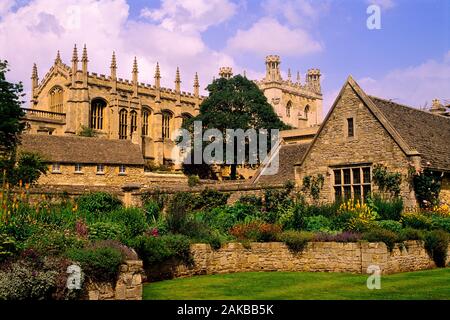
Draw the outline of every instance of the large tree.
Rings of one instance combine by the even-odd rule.
[[[14,150],[19,140],[19,135],[24,128],[25,124],[21,119],[24,115],[24,112],[21,108],[22,103],[21,98],[24,96],[23,91],[23,86],[21,82],[17,83],[11,83],[6,80],[6,74],[9,70],[7,61],[0,60],[0,151],[3,153],[8,153]]]
[[[23,101],[21,100],[24,96],[22,83],[12,83],[6,80],[6,74],[9,70],[7,61],[0,60],[0,173],[2,178],[3,186],[7,182],[12,185],[17,185],[21,183],[32,183],[36,181],[42,173],[46,172],[47,168],[42,159],[37,155],[29,153],[21,153],[17,160],[17,146],[20,142],[20,135],[26,126],[23,120],[24,112],[21,108]]]
[[[203,126],[203,130],[212,129],[218,129],[225,135],[227,129],[241,129],[243,130],[254,129],[258,130],[263,129],[286,129],[290,127],[283,123],[273,109],[262,92],[255,83],[240,75],[237,75],[229,79],[220,78],[213,81],[207,88],[209,95],[201,104],[199,114],[185,122],[184,127],[191,132],[193,131],[193,123],[196,121],[201,121]],[[192,165],[183,167],[188,174],[200,169],[201,172],[205,172],[205,165]],[[236,178],[236,163],[231,166],[231,175],[232,179]]]

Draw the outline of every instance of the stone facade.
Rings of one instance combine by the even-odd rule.
[[[450,173],[445,173],[445,174],[442,181],[440,195],[440,200],[449,205],[450,205]]]
[[[197,73],[194,78],[193,93],[182,92],[180,70],[175,71],[175,89],[161,87],[160,65],[156,65],[154,85],[138,82],[138,66],[136,58],[131,71],[131,81],[118,78],[116,58],[113,53],[109,75],[99,74],[88,71],[88,56],[86,46],[79,61],[77,48],[75,46],[70,67],[61,61],[59,52],[53,66],[39,82],[37,67],[33,65],[32,80],[32,94],[31,107],[26,110],[26,119],[30,125],[28,132],[34,134],[39,133],[57,135],[78,135],[85,127],[94,129],[98,136],[107,139],[127,139],[140,146],[145,159],[157,163],[169,163],[175,161],[180,155],[174,147],[175,131],[180,128],[184,119],[194,116],[199,113],[199,106],[205,97],[199,94],[200,85]],[[255,81],[264,93],[282,120],[296,127],[316,126],[320,121],[322,106],[322,96],[320,86],[320,72],[315,69],[308,71],[305,83],[301,85],[299,77],[295,83],[290,79],[282,80],[280,70],[280,57],[270,56],[266,58],[267,74],[262,81]],[[221,76],[228,77],[232,74],[231,68],[221,68]]]
[[[343,272],[361,274],[367,273],[368,266],[373,265],[379,266],[383,274],[429,269],[435,267],[434,262],[429,257],[420,241],[408,241],[401,245],[397,245],[391,253],[384,243],[370,243],[366,242],[350,243],[322,242],[310,242],[302,252],[297,253],[291,252],[284,243],[251,243],[249,248],[244,247],[241,243],[228,243],[218,250],[214,250],[207,244],[195,244],[191,246],[191,250],[194,262],[192,266],[178,265],[166,266],[166,271],[170,269],[172,277],[185,277],[197,275],[243,272],[272,271],[307,272]],[[446,262],[450,263],[450,256]]]
[[[143,287],[142,283],[143,265],[141,260],[129,260],[120,266],[120,271],[118,279],[114,286],[110,283],[96,283],[92,282],[87,285],[87,300],[142,300]]]
[[[303,163],[296,167],[296,181],[301,187],[304,176],[312,176],[323,175],[325,179],[323,188],[320,194],[320,201],[326,202],[335,200],[334,189],[334,181],[333,168],[348,167],[368,166],[372,168],[376,164],[381,164],[387,166],[389,171],[402,173],[401,195],[405,200],[406,206],[413,206],[415,202],[414,194],[408,182],[408,169],[413,160],[407,156],[392,137],[375,117],[350,85],[346,85],[333,110],[311,148],[304,159]],[[347,137],[347,118],[354,118],[354,137]],[[371,187],[372,191],[376,191],[376,187],[372,182]]]

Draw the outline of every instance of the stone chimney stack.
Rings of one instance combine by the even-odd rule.
[[[430,109],[430,112],[434,114],[440,114],[442,115],[446,113],[446,108],[444,107],[439,99],[433,99],[432,101],[432,105]]]
[[[219,70],[219,76],[222,78],[229,79],[233,76],[233,72],[231,67],[221,67]]]

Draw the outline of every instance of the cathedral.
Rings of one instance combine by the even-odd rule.
[[[109,76],[88,71],[88,53],[85,45],[80,59],[75,45],[70,66],[62,62],[59,51],[53,65],[40,82],[38,75],[37,66],[33,65],[32,76],[32,96],[30,108],[26,108],[26,119],[29,124],[28,133],[61,136],[74,136],[81,135],[88,130],[98,138],[114,140],[128,140],[139,147],[145,162],[151,162],[155,164],[173,164],[174,132],[181,127],[184,120],[194,116],[199,112],[199,107],[205,97],[200,94],[199,75],[195,75],[192,93],[181,91],[181,77],[178,67],[175,74],[174,89],[161,87],[160,65],[156,65],[153,84],[139,83],[137,58],[132,65],[131,80],[118,78],[116,57],[113,52]],[[309,69],[302,83],[298,71],[294,82],[289,69],[285,80],[281,77],[281,61],[279,55],[266,56],[266,74],[263,79],[254,81],[265,95],[282,121],[296,129],[316,127],[321,122],[322,98],[320,79],[321,75],[319,69]],[[219,73],[220,77],[231,77],[233,73],[230,67],[221,67]]]

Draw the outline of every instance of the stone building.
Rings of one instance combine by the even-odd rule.
[[[131,80],[125,80],[117,77],[117,64],[115,54],[112,54],[109,76],[88,71],[88,54],[85,46],[80,61],[76,45],[72,55],[71,66],[64,64],[58,53],[53,65],[40,82],[36,64],[32,68],[32,92],[31,107],[26,109],[26,120],[30,125],[28,133],[64,136],[77,135],[87,128],[94,129],[97,137],[112,140],[128,140],[139,146],[145,161],[153,161],[158,164],[172,163],[178,155],[174,150],[175,131],[181,127],[183,120],[196,115],[199,111],[199,106],[205,97],[199,94],[200,85],[197,73],[194,78],[193,93],[182,92],[180,71],[176,69],[174,89],[161,87],[160,66],[156,65],[154,84],[145,84],[139,81],[139,72],[136,57],[131,72]],[[315,69],[308,71],[305,84],[301,84],[299,74],[296,82],[291,81],[290,72],[287,81],[281,78],[279,56],[267,56],[266,61],[266,77],[260,81],[255,81],[264,93],[282,120],[296,128],[302,128],[317,125],[320,121],[322,106],[322,98],[320,86],[320,72]],[[229,77],[233,74],[231,68],[225,67],[220,70],[220,76]]]
[[[415,206],[416,202],[410,178],[410,169],[421,170],[426,168],[442,173],[443,179],[440,198],[450,204],[450,118],[395,103],[367,95],[350,76],[338,96],[314,139],[302,155],[295,167],[295,180],[300,187],[304,177],[323,175],[324,185],[320,195],[320,200],[329,202],[339,198],[363,198],[367,193],[378,190],[372,180],[372,168],[378,164],[386,166],[389,171],[402,173],[401,194],[406,206]]]

